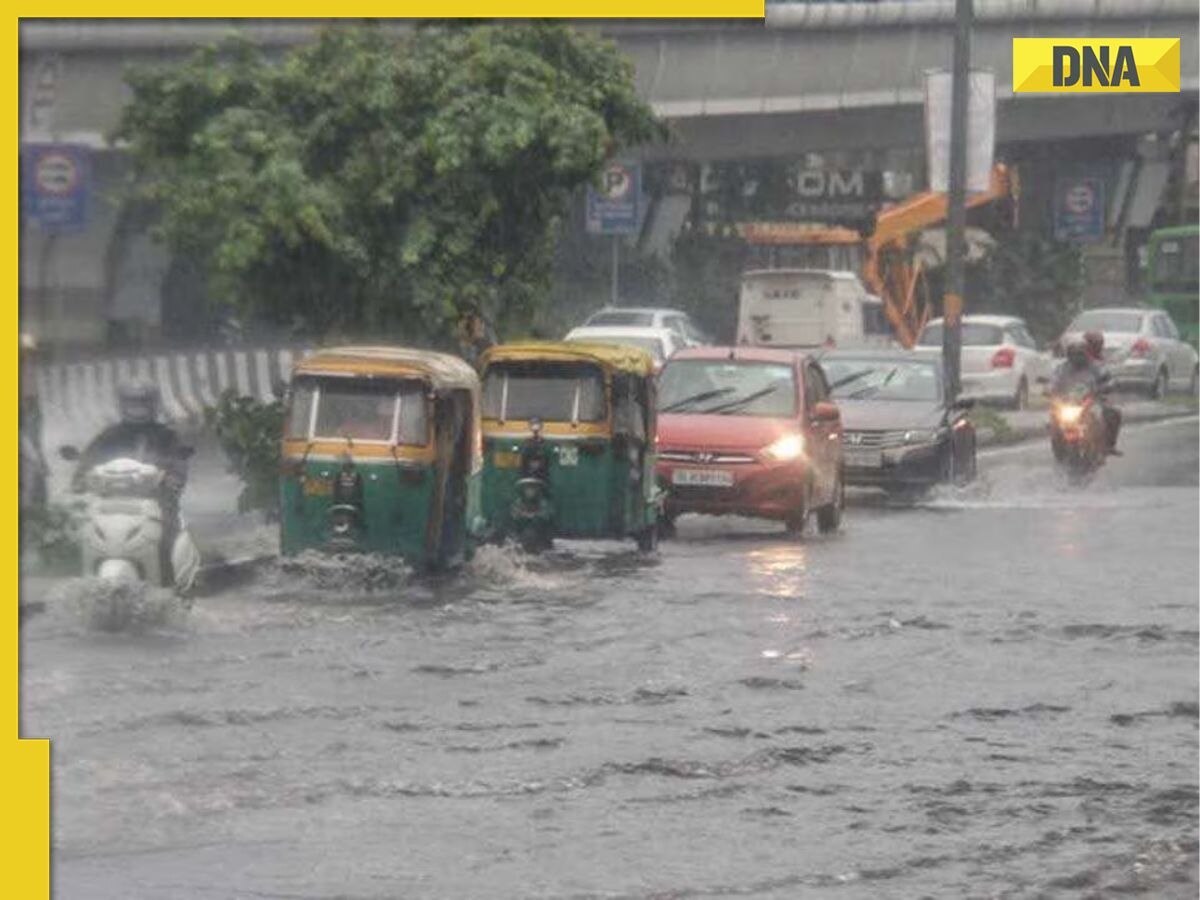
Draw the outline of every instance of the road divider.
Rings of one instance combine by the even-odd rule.
[[[277,388],[288,382],[294,361],[310,351],[299,348],[258,348],[153,355],[83,362],[40,365],[36,371],[36,388],[42,413],[44,433],[59,443],[84,441],[118,420],[117,393],[121,382],[136,378],[154,382],[162,394],[162,417],[175,426],[198,426],[203,420],[204,408],[213,405],[227,390],[268,403],[275,397]]]

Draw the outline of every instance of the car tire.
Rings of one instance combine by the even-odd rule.
[[[1168,374],[1166,368],[1164,367],[1159,370],[1151,387],[1150,392],[1150,398],[1154,400],[1161,400],[1166,396],[1168,385]]]
[[[1015,393],[1010,404],[1013,409],[1019,411],[1027,409],[1029,404],[1029,389],[1028,382],[1024,374],[1020,379]]]
[[[835,495],[832,502],[817,509],[817,524],[820,534],[829,534],[835,532],[840,528],[845,502],[845,490],[844,475],[839,472],[835,489]]]

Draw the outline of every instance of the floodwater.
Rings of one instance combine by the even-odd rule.
[[[66,898],[299,898],[1082,897],[1137,893],[1158,898],[1197,896],[1198,430],[1194,420],[1127,431],[1125,453],[1082,490],[1059,482],[1041,445],[983,455],[979,485],[900,510],[862,498],[838,536],[790,540],[772,525],[687,517],[656,560],[610,545],[572,545],[543,560],[489,547],[462,576],[426,582],[393,565],[296,564],[260,572],[252,584],[108,630],[89,614],[87,586],[29,585],[48,610],[23,626],[23,735],[52,737],[54,894]]]

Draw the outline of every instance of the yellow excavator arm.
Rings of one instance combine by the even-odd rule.
[[[863,251],[862,278],[866,287],[882,299],[885,313],[894,328],[897,339],[905,347],[912,347],[933,310],[921,264],[913,258],[913,244],[921,232],[944,223],[947,216],[947,199],[944,193],[925,192],[882,210],[876,216],[874,231],[864,240],[856,230],[840,227],[807,226],[794,223],[748,223],[740,227],[741,234],[752,245],[860,245]],[[993,168],[989,190],[967,195],[968,210],[1006,199],[1014,194],[1012,176],[1005,165],[998,164]]]
[[[921,231],[944,223],[947,217],[948,198],[944,193],[925,192],[878,212],[874,232],[864,242],[863,280],[867,287],[883,300],[885,312],[903,346],[912,347],[932,312],[932,302],[928,295],[920,262],[914,260],[911,244]],[[998,164],[993,168],[989,190],[967,195],[966,206],[970,209],[1009,198],[1013,191],[1008,169]]]

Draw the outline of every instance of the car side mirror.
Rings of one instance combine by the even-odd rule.
[[[79,451],[76,447],[69,445],[66,445],[59,447],[59,455],[63,460],[70,461],[78,461],[80,457]]]
[[[836,404],[825,401],[816,403],[813,409],[813,417],[816,421],[827,422],[833,422],[840,421],[840,411]]]
[[[1040,385],[1046,385],[1050,383],[1050,379],[1045,376],[1036,376],[1035,382]]]

